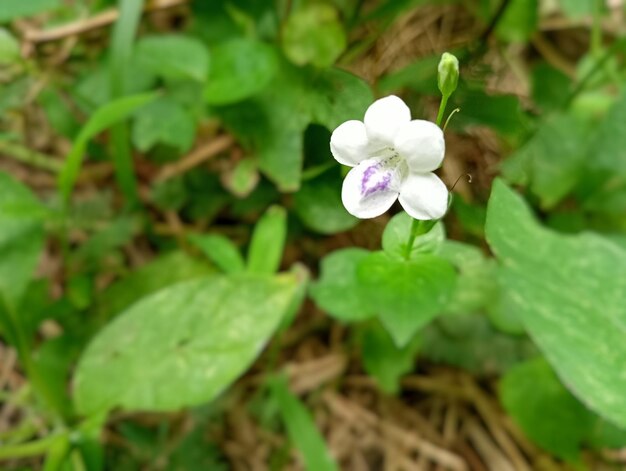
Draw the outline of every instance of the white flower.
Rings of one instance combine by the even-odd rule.
[[[353,167],[346,176],[342,190],[342,202],[350,214],[363,219],[379,216],[389,209],[398,197],[403,208],[413,218],[422,220],[439,219],[446,213],[448,204],[448,190],[442,181],[432,172],[440,166],[445,152],[445,144],[442,130],[434,123],[423,120],[411,120],[410,110],[400,98],[392,95],[375,101],[366,111],[363,122],[355,120],[347,121],[335,129],[331,137],[330,145],[333,156],[341,164]]]

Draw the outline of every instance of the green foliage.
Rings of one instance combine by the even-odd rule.
[[[197,247],[213,262],[225,273],[240,273],[245,271],[245,262],[237,246],[229,239],[223,236],[216,234],[201,235],[197,234],[189,235],[189,241]]]
[[[275,75],[278,67],[276,53],[270,46],[262,42],[248,39],[238,38],[221,43],[212,50],[212,66],[208,81],[204,91],[204,97],[209,104],[216,105],[224,105],[237,102],[255,95],[265,88]]]
[[[338,169],[332,169],[337,171],[328,171],[317,177],[310,180],[304,181],[300,189],[294,196],[295,211],[304,224],[310,229],[322,234],[332,234],[350,229],[358,223],[358,219],[348,213],[343,206],[340,194],[337,190],[341,185],[342,181]]]
[[[92,115],[87,123],[83,127],[74,141],[72,148],[66,157],[64,165],[60,174],[58,182],[59,190],[64,201],[68,201],[78,176],[80,169],[89,140],[113,125],[127,118],[134,112],[140,108],[156,99],[157,95],[150,93],[146,94],[125,97],[109,103],[101,107]]]
[[[167,97],[162,97],[141,108],[136,112],[132,131],[132,137],[135,147],[141,151],[146,152],[158,144],[162,144],[172,146],[180,152],[187,152],[192,145],[195,137],[195,123],[192,116],[178,103]]]
[[[95,414],[118,406],[128,409],[159,410],[173,410],[206,402],[214,398],[245,370],[256,357],[280,321],[294,293],[296,282],[292,276],[285,275],[277,278],[244,276],[202,278],[173,285],[143,299],[126,310],[96,336],[82,356],[74,380],[76,407],[81,414]]]
[[[10,307],[16,308],[31,278],[42,253],[44,242],[43,219],[45,211],[41,204],[28,188],[5,173],[0,172],[0,295]]]
[[[304,68],[297,68],[281,59],[278,72],[272,83],[272,87],[266,89],[253,99],[236,106],[225,107],[217,111],[227,126],[241,139],[243,144],[251,148],[257,156],[260,169],[283,191],[296,191],[300,185],[303,162],[303,134],[310,123],[317,123],[333,129],[347,119],[362,119],[363,114],[371,101],[371,92],[364,82],[351,74],[337,69],[326,69],[315,71]]]
[[[626,383],[616,374],[626,357],[623,320],[626,288],[623,271],[626,261],[626,251],[601,236],[589,233],[572,236],[560,235],[541,227],[535,220],[523,200],[503,183],[497,179],[490,199],[487,218],[487,240],[504,268],[503,296],[508,298],[508,304],[522,322],[526,330],[571,391],[594,411],[618,425],[626,426],[626,404],[622,393]]]
[[[377,313],[381,322],[390,333],[398,347],[406,346],[417,331],[442,312],[453,293],[456,277],[454,269],[447,261],[433,255],[421,254],[409,260],[399,260],[389,257],[385,252],[374,252],[362,261],[357,268],[357,275],[362,286],[365,299],[368,306]]]
[[[320,270],[320,279],[310,287],[310,295],[320,307],[334,317],[343,321],[355,321],[365,319],[372,316],[374,312],[363,295],[361,286],[357,277],[357,268],[361,262],[367,258],[370,253],[364,249],[354,248],[348,248],[333,252],[322,259]]]
[[[248,252],[247,269],[248,273],[263,274],[273,274],[279,269],[285,243],[287,232],[287,227],[286,212],[283,207],[276,206],[270,207],[254,228]]]
[[[510,0],[502,17],[497,26],[497,32],[499,36],[508,41],[515,42],[520,42],[528,40],[537,29],[539,13],[539,0]]]
[[[135,59],[139,65],[157,75],[169,80],[182,80],[187,79],[204,82],[209,71],[209,56],[207,48],[201,42],[194,38],[182,35],[158,35],[153,36],[144,36],[136,43]]]
[[[289,391],[286,379],[282,377],[277,377],[272,380],[270,385],[273,397],[278,406],[281,417],[290,438],[301,454],[305,470],[310,471],[337,471],[338,467],[331,456],[321,435],[310,413],[305,406]]]
[[[346,35],[338,16],[338,12],[329,4],[317,4],[313,3],[304,6],[292,13],[285,23],[282,38],[284,51],[287,57],[296,64],[301,65],[311,64],[318,67],[327,67],[333,65],[336,60],[346,47],[347,43]]]
[[[368,374],[373,376],[382,390],[392,395],[399,391],[399,381],[401,377],[413,369],[416,355],[420,348],[421,340],[419,336],[414,337],[408,344],[402,347],[398,347],[388,332],[374,323],[363,331],[361,337],[361,344],[364,367]]]
[[[3,0],[2,8],[0,10],[0,23],[8,22],[18,18],[43,12],[57,7],[61,4],[61,0],[30,0],[26,1],[18,0]]]

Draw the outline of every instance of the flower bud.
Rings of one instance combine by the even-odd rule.
[[[438,86],[443,96],[447,98],[450,97],[457,87],[459,72],[459,63],[457,58],[453,55],[447,52],[444,52],[438,66]]]

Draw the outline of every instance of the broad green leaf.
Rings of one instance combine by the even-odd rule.
[[[0,294],[11,308],[15,309],[33,274],[43,250],[44,238],[43,224],[44,208],[32,192],[26,186],[4,173],[0,172]]]
[[[333,172],[328,171],[314,179],[305,181],[299,191],[294,194],[295,211],[298,216],[307,227],[322,234],[333,234],[347,230],[358,224],[359,220],[347,212],[341,201],[341,190],[342,180],[338,170],[333,168]]]
[[[140,299],[173,284],[180,282],[207,276],[215,271],[207,264],[179,251],[164,254],[144,265],[106,288],[97,298],[96,310],[101,317],[106,319],[121,312]]]
[[[454,293],[446,307],[446,314],[466,314],[488,309],[494,304],[498,296],[498,288],[495,261],[486,258],[478,247],[451,240],[446,240],[441,245],[437,255],[447,260],[457,268],[458,274]]]
[[[587,232],[575,236],[558,234],[544,228],[535,220],[522,198],[497,179],[489,202],[486,232],[489,245],[503,267],[504,277],[502,292],[530,335],[557,373],[573,394],[597,413],[618,425],[626,426],[626,375],[621,374],[626,363],[626,279],[623,274],[626,263],[626,251],[600,236]]]
[[[318,429],[311,414],[300,400],[289,391],[286,379],[282,377],[272,379],[271,390],[289,437],[300,453],[306,471],[338,471],[338,468],[326,445],[323,438]]]
[[[135,58],[141,66],[157,75],[170,79],[189,79],[201,82],[205,81],[209,68],[209,54],[207,48],[198,40],[188,36],[173,34],[168,35],[146,36],[141,38],[136,45]]]
[[[210,75],[206,86],[204,95],[207,102],[214,105],[223,105],[237,102],[255,95],[268,85],[276,73],[278,63],[275,50],[265,43],[251,39],[237,38],[225,42],[212,49],[212,66]]]
[[[272,274],[278,271],[282,257],[287,234],[287,215],[284,208],[277,206],[272,206],[268,210],[257,223],[254,229],[248,252],[248,257],[247,264],[248,272],[258,274]]]
[[[443,224],[439,222],[425,233],[417,236],[413,242],[410,253],[408,247],[409,237],[414,219],[409,216],[406,212],[400,212],[394,216],[387,224],[383,233],[382,240],[382,249],[390,256],[404,260],[408,253],[410,258],[420,253],[436,253],[446,237]],[[428,224],[430,221],[424,221],[419,224]]]
[[[85,124],[76,138],[70,151],[65,160],[64,165],[59,175],[58,184],[62,199],[67,203],[77,179],[88,142],[98,134],[115,124],[125,119],[138,109],[143,106],[151,102],[157,98],[156,94],[151,93],[125,97],[112,101],[98,109]]]
[[[525,130],[526,121],[519,97],[512,95],[494,95],[488,94],[482,89],[467,89],[461,86],[455,95],[455,102],[461,110],[451,121],[451,125],[463,127],[476,126],[487,126],[507,136],[517,136]]]
[[[195,123],[193,118],[181,105],[169,98],[164,97],[156,100],[139,109],[135,115],[132,131],[133,144],[142,152],[146,152],[158,144],[164,144],[174,147],[180,152],[187,152],[191,147],[195,137]]]
[[[565,103],[571,92],[572,81],[566,74],[546,63],[540,63],[532,70],[532,97],[535,104],[547,110],[557,109]]]
[[[421,343],[420,356],[436,363],[441,363],[459,367],[478,375],[490,375],[501,374],[515,364],[537,355],[537,349],[527,337],[505,334],[495,329],[487,317],[481,314],[455,314],[440,316],[432,323],[420,332]]]
[[[310,295],[318,306],[332,316],[343,321],[356,321],[368,318],[373,315],[373,311],[366,301],[357,278],[357,265],[369,256],[370,252],[364,249],[356,248],[346,248],[328,254],[321,261],[319,280],[310,287]]]
[[[391,93],[399,89],[407,88],[422,94],[431,95],[435,95],[439,93],[437,86],[437,67],[441,58],[441,54],[437,54],[419,59],[400,69],[392,72],[382,77],[378,85],[381,92],[386,93]]]
[[[421,254],[408,261],[391,258],[383,252],[374,252],[358,264],[357,277],[362,288],[366,304],[375,311],[382,323],[392,336],[397,346],[402,347],[406,345],[418,330],[443,311],[454,291],[456,276],[455,270],[449,262],[437,256]]]
[[[308,4],[298,9],[288,17],[283,29],[282,40],[284,50],[287,57],[296,64],[300,65],[311,64],[318,67],[327,67],[332,65],[344,50],[347,44],[347,36],[339,19],[337,10],[328,4]]]
[[[313,70],[306,68],[297,68],[283,60],[271,87],[266,88],[262,93],[253,99],[239,105],[221,108],[217,111],[225,124],[240,140],[245,147],[251,148],[258,159],[260,169],[283,191],[294,191],[299,188],[303,161],[303,135],[310,123],[320,124],[332,130],[343,122],[350,119],[362,119],[365,111],[372,100],[372,94],[365,82],[349,73],[337,69]]]
[[[297,282],[291,274],[279,277],[231,276],[218,276],[187,281],[169,287],[141,300],[117,317],[97,335],[88,347],[80,360],[74,380],[75,399],[78,412],[86,415],[107,411],[117,406],[127,409],[168,411],[201,404],[212,400],[242,374],[259,353],[279,323],[292,298]]]
[[[560,458],[570,461],[578,461],[582,444],[592,426],[594,416],[568,392],[542,357],[515,366],[506,373],[500,382],[500,397],[507,412],[530,438],[538,445]]]
[[[368,374],[373,376],[382,390],[390,394],[396,394],[399,389],[399,381],[402,376],[413,370],[415,359],[420,346],[420,337],[416,336],[404,347],[398,348],[387,331],[375,324],[365,329],[361,338],[361,349],[363,357],[363,365]]]
[[[0,8],[0,23],[8,22],[21,17],[32,15],[58,8],[61,4],[61,0],[2,0],[2,5]]]
[[[537,29],[539,14],[539,0],[511,0],[508,4],[504,13],[497,25],[496,30],[497,34],[502,38],[508,41],[515,42],[522,42],[528,40]]]
[[[8,30],[4,28],[0,28],[0,65],[6,65],[15,63],[20,60],[20,49],[18,41],[15,38]]]
[[[626,175],[626,93],[622,93],[621,97],[616,101],[600,124],[592,139],[589,149],[592,157],[587,164],[590,168],[605,171],[612,175],[618,174],[622,177]]]
[[[575,187],[583,173],[583,167],[587,159],[586,144],[587,128],[585,124],[567,115],[559,115],[544,121],[531,140],[506,160],[503,166],[504,177],[511,182],[528,185],[533,193],[540,198],[543,207],[550,208],[557,204]]]
[[[218,234],[208,234],[204,235],[196,234],[192,234],[187,238],[191,243],[197,247],[213,262],[225,273],[240,273],[245,271],[245,263],[239,249],[230,239]]]

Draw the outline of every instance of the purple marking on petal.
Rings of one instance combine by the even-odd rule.
[[[377,192],[388,190],[392,179],[392,172],[387,169],[382,176],[380,170],[381,164],[377,163],[372,165],[365,170],[362,177],[361,186],[361,195],[365,197]]]

